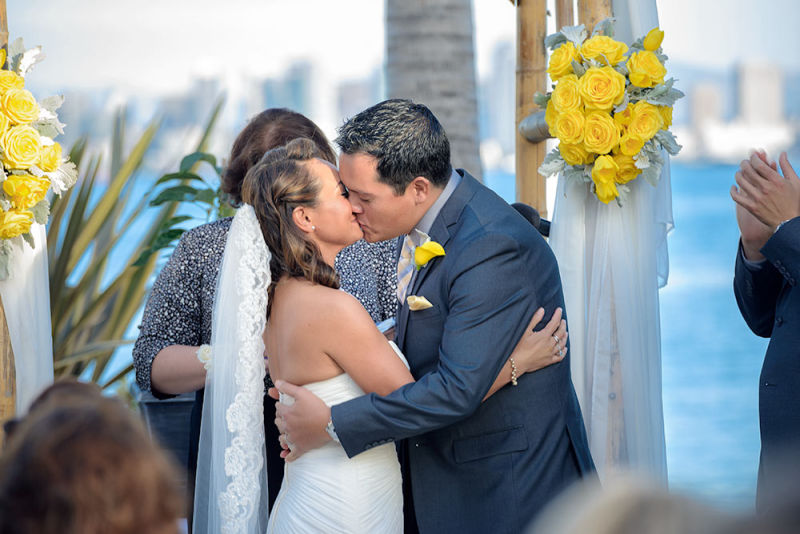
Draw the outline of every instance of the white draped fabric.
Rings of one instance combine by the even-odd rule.
[[[36,247],[32,248],[20,238],[13,239],[14,254],[11,260],[9,279],[0,282],[0,291],[7,321],[11,345],[15,360],[16,384],[16,414],[25,413],[31,402],[54,378],[47,247],[45,226],[38,224],[33,224],[30,231]]]
[[[666,461],[661,386],[661,351],[658,289],[666,284],[668,272],[667,234],[673,226],[668,155],[663,152],[666,162],[657,188],[640,178],[629,184],[631,191],[622,208],[613,202],[606,206],[589,193],[587,185],[568,182],[559,176],[550,241],[559,262],[569,320],[572,374],[589,436],[590,448],[601,478],[616,470],[633,470],[666,483]],[[655,1],[614,0],[613,7],[617,21],[615,38],[627,42],[644,35],[658,23]]]
[[[207,533],[238,534],[265,532],[267,524],[267,493],[263,407],[265,369],[263,333],[266,324],[267,292],[271,279],[269,265],[271,257],[252,206],[245,204],[237,212],[228,235],[217,286],[212,320],[211,367],[207,373],[197,465],[193,531],[199,534]]]

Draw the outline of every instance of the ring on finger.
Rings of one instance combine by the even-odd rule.
[[[559,337],[555,334],[553,334],[552,337],[555,341],[557,346],[560,342],[560,341]]]

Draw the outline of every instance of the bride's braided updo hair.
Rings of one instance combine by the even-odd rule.
[[[272,254],[270,265],[272,280],[269,290],[269,315],[275,286],[282,276],[301,277],[314,283],[333,288],[339,289],[339,277],[335,270],[324,261],[317,246],[293,222],[293,210],[299,206],[316,207],[321,187],[319,180],[311,174],[307,162],[315,158],[324,158],[315,143],[303,137],[292,141],[283,147],[273,149],[266,152],[258,163],[247,172],[242,185],[242,200],[253,207],[259,222],[266,243]]]

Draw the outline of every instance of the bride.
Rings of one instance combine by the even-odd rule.
[[[243,207],[238,210],[231,227],[222,264],[212,330],[212,364],[208,375],[199,453],[194,532],[362,532],[401,533],[403,528],[401,474],[393,443],[382,443],[350,460],[334,440],[286,465],[284,480],[271,514],[267,519],[262,402],[264,371],[262,354],[268,354],[271,377],[304,385],[331,406],[370,392],[385,395],[414,380],[401,353],[377,330],[368,313],[355,298],[340,290],[333,264],[338,251],[363,237],[335,167],[322,159],[311,140],[299,139],[269,152],[248,173],[242,186]],[[562,359],[552,341],[553,334],[564,340],[567,332],[558,312],[543,330],[525,335],[512,354],[519,371],[529,372]],[[486,397],[511,381],[511,367],[507,361]],[[540,309],[529,326],[534,327],[544,315]],[[293,403],[290,397],[281,397],[281,403]]]

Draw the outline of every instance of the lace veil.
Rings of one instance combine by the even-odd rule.
[[[215,533],[261,533],[266,531],[268,510],[263,409],[264,381],[265,373],[263,332],[266,324],[267,292],[271,279],[269,264],[271,257],[252,206],[245,204],[236,213],[228,235],[216,290],[212,324],[212,345],[211,367],[207,375],[199,446],[195,493],[193,530],[196,534]]]

